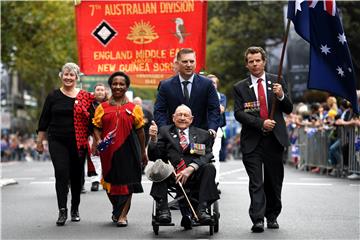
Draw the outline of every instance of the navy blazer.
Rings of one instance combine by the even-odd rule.
[[[249,103],[257,101],[257,99],[253,87],[251,87],[252,82],[250,76],[249,77],[238,82],[234,86],[234,101],[235,99],[234,111],[235,119],[242,124],[241,137],[241,150],[245,153],[249,153],[254,150],[263,135],[262,128],[264,120],[260,118],[260,111],[249,111],[249,109],[245,109],[245,103]],[[282,101],[276,100],[278,104],[274,113],[274,119],[276,122],[273,132],[276,138],[279,142],[284,147],[289,145],[289,139],[283,115],[283,113],[289,114],[292,112],[293,106],[291,100],[288,95],[287,87],[283,79],[280,83],[284,93],[284,98]],[[272,74],[266,73],[265,77],[266,79],[266,85],[268,109],[268,113],[270,114],[272,106],[272,99],[274,95],[272,89],[272,85],[277,81],[277,76]]]
[[[215,88],[212,83],[212,81],[195,73],[191,89],[189,106],[194,117],[192,125],[206,130],[211,129],[217,131],[220,121],[220,108],[218,96]],[[185,103],[185,99],[183,94],[179,76],[177,75],[173,77],[162,81],[159,88],[154,108],[154,119],[159,128],[173,123],[172,116],[178,106]]]

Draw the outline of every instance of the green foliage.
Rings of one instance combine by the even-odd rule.
[[[208,21],[207,44],[207,72],[215,73],[220,79],[220,91],[225,92],[232,104],[232,87],[234,83],[246,77],[247,72],[244,61],[243,52],[250,46],[260,46],[265,47],[268,40],[272,39],[275,45],[282,41],[284,30],[283,6],[286,2],[279,2],[275,1],[267,2],[241,1],[210,1],[208,7]]]
[[[72,61],[77,63],[77,56],[74,15],[74,7],[72,1],[29,1],[25,2],[15,1],[1,2],[1,30],[2,34],[1,53],[2,62],[14,70],[17,70],[22,80],[25,84],[31,88],[32,92],[40,101],[40,106],[45,94],[51,89],[57,87],[60,83],[57,76],[60,68],[66,62]]]
[[[31,90],[41,105],[46,93],[60,84],[57,75],[61,66],[66,62],[77,62],[77,53],[75,27],[75,13],[73,1],[1,1],[1,59],[3,63],[18,71],[20,77]],[[285,27],[284,24],[283,7],[288,3],[284,1],[208,1],[207,59],[207,72],[216,74],[220,79],[220,91],[225,93],[232,104],[232,85],[246,76],[247,70],[244,66],[243,53],[247,47],[255,45],[265,47],[269,39],[273,40],[271,44],[277,44],[282,42]],[[356,74],[360,73],[360,35],[356,33],[360,27],[360,2],[352,1],[337,1],[342,14],[345,31],[352,55]],[[134,95],[147,99],[155,99],[156,90],[150,89],[134,88]],[[34,117],[39,114],[31,113]]]

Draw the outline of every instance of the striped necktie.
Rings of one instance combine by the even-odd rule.
[[[185,134],[185,132],[181,130],[180,133],[180,144],[183,150],[184,150],[186,149],[188,145],[187,140]]]

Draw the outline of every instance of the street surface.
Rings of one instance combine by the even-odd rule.
[[[111,222],[111,206],[103,189],[97,192],[90,192],[90,181],[86,178],[86,185],[87,193],[81,195],[80,214],[82,220],[78,223],[67,221],[65,227],[58,227],[54,224],[58,216],[53,169],[51,162],[10,162],[1,164],[2,171],[1,179],[15,179],[19,184],[3,186],[1,190],[1,239],[303,239],[359,239],[360,234],[359,229],[360,221],[359,202],[360,181],[354,181],[310,173],[297,170],[290,166],[285,166],[285,177],[282,196],[283,202],[283,210],[278,220],[281,229],[275,230],[266,230],[262,233],[251,233],[250,229],[252,224],[248,215],[249,200],[248,189],[248,178],[241,160],[231,160],[221,164],[221,184],[220,217],[219,232],[209,236],[209,227],[200,226],[185,232],[180,225],[180,211],[171,211],[175,227],[161,227],[157,237],[153,232],[151,222],[152,199],[149,195],[151,183],[143,176],[144,193],[134,195],[132,205],[128,216],[129,224],[127,228],[119,228]],[[69,199],[67,208],[71,208]]]

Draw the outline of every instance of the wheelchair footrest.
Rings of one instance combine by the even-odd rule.
[[[152,225],[155,226],[175,226],[175,224],[173,223],[161,223],[156,221],[152,221]]]
[[[193,227],[202,226],[211,226],[215,225],[215,222],[213,218],[211,221],[212,222],[206,223],[204,224],[199,222],[193,221],[192,225]]]

